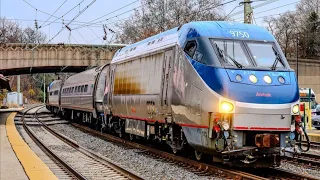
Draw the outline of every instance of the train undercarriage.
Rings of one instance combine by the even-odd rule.
[[[189,144],[181,126],[171,123],[148,122],[140,120],[130,120],[117,116],[100,114],[97,118],[93,118],[93,114],[91,112],[87,112],[65,109],[57,113],[56,108],[48,108],[53,112],[62,116],[67,119],[69,119],[73,122],[83,124],[101,132],[113,134],[132,141],[152,142],[156,144],[166,144],[170,149],[171,147],[173,153],[183,153],[197,160],[201,160],[210,158],[215,162],[226,164],[230,166],[253,167],[263,167],[280,166],[280,147],[266,148],[259,148],[253,144],[247,144],[249,145],[238,149],[232,149],[228,144],[231,140],[225,139],[224,151],[217,152],[216,149],[206,149],[198,148]],[[250,134],[247,138],[252,137],[257,135]],[[145,128],[145,131],[141,130]]]

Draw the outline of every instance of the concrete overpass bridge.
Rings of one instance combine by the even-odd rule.
[[[84,70],[89,66],[93,66],[102,65],[110,62],[115,52],[125,45],[93,45],[51,44],[43,44],[38,46],[35,44],[0,44],[0,73],[6,76],[11,75],[38,73],[67,72],[80,72]]]

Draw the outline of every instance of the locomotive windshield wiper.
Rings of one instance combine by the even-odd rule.
[[[274,53],[276,57],[276,59],[275,59],[273,64],[271,68],[271,70],[275,70],[278,63],[280,60],[280,62],[284,67],[284,64],[281,58],[281,57],[274,47],[272,47]]]
[[[243,67],[243,65],[238,62],[233,58],[226,53],[224,53],[224,50],[220,49],[218,45],[215,43],[215,45],[218,51],[220,58],[221,58],[226,61],[228,61],[229,58],[238,68],[242,69]],[[226,55],[228,59],[225,58],[224,54]]]

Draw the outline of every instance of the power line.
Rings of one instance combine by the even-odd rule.
[[[38,11],[49,16],[53,15],[51,16],[62,20],[64,19],[62,17],[58,17],[44,11],[37,8],[25,0],[23,0],[25,3],[37,11]],[[82,23],[86,23],[88,22],[75,21],[73,22]],[[71,21],[69,20],[64,20],[67,21]]]
[[[66,28],[68,28],[70,31],[69,25],[77,18],[86,10],[97,0],[92,0],[90,4],[89,4],[76,15],[69,23],[62,27],[60,31],[53,36],[46,44],[50,43],[53,39],[57,36]],[[39,44],[33,48],[32,49],[32,50],[36,48],[38,45],[39,47]]]
[[[42,23],[43,24],[38,27],[41,28],[53,15],[68,1],[66,0],[53,12],[55,13],[51,14],[52,15],[48,17],[46,21]]]
[[[73,28],[73,30],[75,29],[79,29],[85,27],[89,27],[87,26],[93,25],[104,22],[105,21],[109,21],[109,20],[117,17],[130,12],[136,10],[136,8],[132,9],[131,9],[122,13],[118,14],[107,19],[92,23],[88,23],[83,25],[81,25],[77,27]],[[137,8],[143,7],[142,6],[142,5],[138,7]]]
[[[72,8],[60,17],[58,17],[53,21],[41,27],[45,27],[52,24],[53,22],[54,24],[57,20],[62,19],[63,19],[63,17],[69,13],[77,7],[81,5],[81,4],[84,0],[81,1],[81,2],[77,4]]]
[[[83,24],[86,25],[90,23],[100,19],[114,13],[115,12],[116,12],[120,10],[133,4],[139,1],[140,0],[136,0],[126,5],[111,12],[97,18],[88,22],[89,23]]]
[[[134,8],[124,12],[111,17],[107,19],[103,20],[97,22],[84,24],[74,28],[72,30],[78,29],[92,25],[95,25],[97,23],[101,23],[105,21],[109,21],[109,20],[117,17],[127,13],[135,10],[142,7],[147,4],[143,4],[138,7]],[[201,10],[201,11],[205,11],[216,8],[222,6],[223,6],[230,3],[237,1],[238,0],[231,0],[229,1],[228,1],[224,3],[219,4],[215,6],[206,8]],[[192,13],[187,14],[184,16],[188,16],[193,15],[199,12],[194,12]],[[132,18],[130,17],[126,17],[128,18],[118,19],[120,20]],[[118,22],[117,20],[116,22]]]
[[[6,20],[17,21],[33,22],[36,20],[32,19],[27,19],[11,18],[6,18]],[[77,23],[72,23],[69,25],[81,25],[83,24]],[[50,22],[53,24],[61,24],[61,22]],[[96,25],[94,26],[90,26],[93,27],[101,27],[101,25],[103,25],[104,24],[100,24],[100,26]],[[37,22],[46,22],[43,20],[37,20]],[[47,24],[43,26],[42,27],[42,28],[50,25],[51,24]],[[76,22],[75,20],[74,22]]]
[[[298,3],[300,1],[295,1],[297,2],[294,2],[287,4],[277,7],[265,10],[260,12],[254,13],[256,16],[256,14],[260,14],[265,12],[270,11],[281,8],[287,6]],[[234,20],[242,19],[242,17],[238,17],[240,18],[235,18]]]
[[[87,44],[89,44],[89,43],[84,37],[78,30],[76,30],[78,33]]]

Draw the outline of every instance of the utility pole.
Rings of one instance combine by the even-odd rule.
[[[44,76],[43,81],[43,93],[44,91],[43,97],[43,101],[45,105],[46,101],[45,103],[46,97],[46,93],[45,88],[46,90],[45,79],[45,73],[44,75],[43,78]]]
[[[17,99],[18,107],[20,107],[20,75],[18,75],[17,78]]]
[[[252,22],[252,17],[253,11],[251,6],[251,2],[253,1],[250,0],[244,0],[244,23],[249,24],[253,23]]]
[[[299,71],[298,56],[299,55],[298,52],[299,46],[298,48],[299,44],[299,32],[296,37],[296,70],[297,82],[300,82],[298,81],[299,77],[298,79]]]

